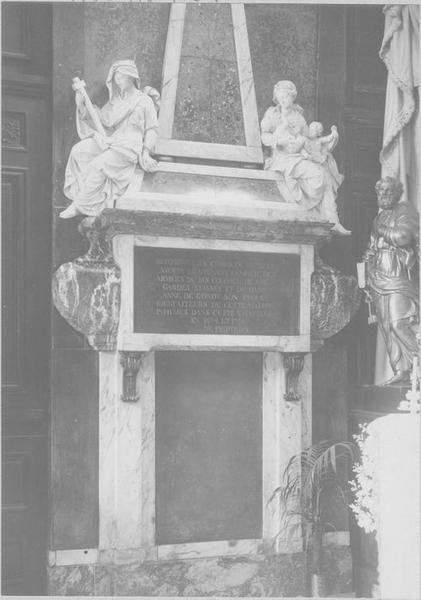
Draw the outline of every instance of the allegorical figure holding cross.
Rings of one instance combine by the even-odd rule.
[[[73,85],[77,107],[76,120],[78,134],[81,140],[72,148],[68,161],[65,174],[64,195],[73,202],[59,215],[63,218],[71,218],[79,214],[94,216],[98,214],[106,207],[110,207],[126,190],[138,164],[143,171],[155,171],[158,163],[149,155],[153,150],[157,134],[157,108],[151,96],[159,98],[159,94],[151,88],[146,88],[151,94],[140,91],[139,75],[135,62],[131,60],[120,60],[113,63],[109,71],[106,82],[109,94],[109,101],[100,109],[92,105],[85,91],[83,82],[75,78]]]

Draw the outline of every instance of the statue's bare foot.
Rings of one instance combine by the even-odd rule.
[[[343,235],[346,236],[351,235],[352,232],[343,227],[340,223],[335,223],[335,224],[332,229],[332,233],[333,232],[339,235]]]
[[[74,203],[72,203],[66,209],[61,212],[59,216],[64,219],[69,219],[81,214]]]
[[[384,386],[393,385],[399,383],[408,383],[410,380],[410,372],[408,371],[397,371],[391,378],[382,384],[380,385]]]

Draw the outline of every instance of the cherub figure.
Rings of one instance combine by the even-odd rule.
[[[308,131],[308,136],[305,140],[304,145],[304,153],[308,159],[309,158],[320,164],[325,163],[332,150],[335,148],[339,139],[338,131],[336,126],[331,126],[331,134],[326,136],[322,136],[323,131],[323,127],[322,123],[315,121],[310,123]]]
[[[312,121],[308,128],[308,135],[303,144],[302,153],[304,157],[324,166],[327,170],[332,180],[336,182],[338,189],[344,179],[343,175],[339,173],[336,162],[332,154],[332,150],[336,147],[339,139],[338,131],[336,126],[331,126],[331,133],[323,137],[323,124],[317,121]],[[322,207],[326,218],[330,221],[335,223],[333,230],[343,235],[349,235],[351,232],[343,227],[339,222],[336,204],[329,196],[323,200]]]

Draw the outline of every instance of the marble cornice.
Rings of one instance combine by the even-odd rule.
[[[94,229],[104,231],[109,238],[119,234],[125,234],[182,237],[208,239],[243,240],[253,242],[290,242],[314,245],[328,242],[331,238],[331,223],[324,222],[291,220],[276,220],[272,221],[248,218],[242,219],[229,216],[210,216],[186,214],[165,213],[152,211],[131,211],[124,209],[106,209],[97,217],[92,220],[90,226]]]

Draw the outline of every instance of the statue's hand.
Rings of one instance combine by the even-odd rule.
[[[77,90],[75,94],[75,99],[76,105],[78,109],[83,110],[85,106],[85,98],[83,94],[80,90]]]
[[[139,162],[142,169],[146,172],[154,172],[158,170],[158,162],[150,156],[149,151],[145,149],[144,149],[140,157],[139,158]]]

